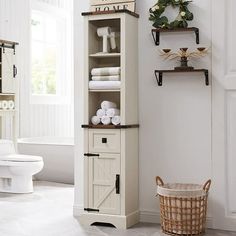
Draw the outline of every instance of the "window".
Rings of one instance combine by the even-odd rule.
[[[71,96],[72,80],[72,49],[71,51],[72,43],[72,19],[66,11],[44,3],[40,3],[35,0],[32,5],[31,22],[31,103],[63,103],[68,102],[69,96]]]

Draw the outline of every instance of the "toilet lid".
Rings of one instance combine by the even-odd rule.
[[[9,154],[11,155],[0,156],[0,161],[4,161],[17,162],[36,162],[43,161],[42,157],[38,156],[25,155],[13,154]]]

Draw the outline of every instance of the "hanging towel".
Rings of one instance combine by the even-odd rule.
[[[119,81],[90,81],[89,84],[89,89],[94,90],[115,90],[120,89],[121,85],[121,82]]]
[[[106,113],[105,109],[99,109],[98,111],[97,109],[96,116],[101,119],[102,117],[106,115]]]
[[[91,119],[92,124],[94,125],[98,125],[101,121],[101,119],[97,116],[93,116]]]
[[[101,76],[116,75],[120,75],[120,71],[121,71],[120,67],[106,67],[102,68],[93,68],[91,71],[92,76]]]
[[[106,76],[92,76],[92,80],[95,81],[120,81],[120,75],[110,75]]]
[[[111,118],[107,116],[103,116],[101,119],[102,124],[107,125],[111,124]]]
[[[119,116],[116,116],[112,117],[112,124],[115,125],[119,125],[121,122],[121,117]]]
[[[106,111],[107,110],[111,108],[117,108],[117,105],[115,103],[108,101],[103,101],[101,104],[101,108]]]
[[[111,108],[107,110],[106,113],[107,116],[112,118],[112,117],[120,115],[120,110],[115,108]]]

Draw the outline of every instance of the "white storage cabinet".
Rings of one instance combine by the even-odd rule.
[[[84,144],[84,177],[85,181],[84,198],[84,212],[78,220],[85,225],[90,225],[94,223],[108,223],[113,225],[118,228],[125,229],[139,222],[138,159],[138,57],[138,15],[127,11],[118,11],[116,12],[108,12],[105,14],[83,13],[85,26],[85,83],[84,92],[85,96],[84,115]],[[110,67],[121,67],[121,88],[116,90],[89,90],[88,84],[91,79],[90,73],[92,68],[99,67]],[[119,107],[121,111],[121,124],[117,126],[111,125],[99,125],[95,126],[90,124],[91,118],[104,100],[115,102]],[[118,46],[118,51],[107,54],[96,54],[102,50],[102,38],[97,37],[97,27],[110,27],[119,33],[120,37],[115,39]]]

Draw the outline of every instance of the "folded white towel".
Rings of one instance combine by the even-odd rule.
[[[112,117],[120,115],[120,110],[115,108],[111,108],[107,110],[106,113],[107,116],[112,118]]]
[[[119,81],[90,81],[89,84],[89,89],[94,90],[115,90],[120,89],[121,85],[121,82]]]
[[[98,125],[101,121],[101,119],[97,116],[93,116],[91,119],[92,124],[94,125]]]
[[[120,67],[106,67],[102,68],[93,68],[91,71],[92,76],[102,76],[106,75],[104,76],[111,75],[120,75],[120,71],[121,71]]]
[[[8,101],[4,100],[2,102],[2,108],[3,110],[7,110],[8,108]]]
[[[104,109],[99,109],[98,111],[97,109],[96,116],[101,119],[102,117],[106,115],[106,110]]]
[[[117,105],[115,103],[108,101],[103,101],[101,104],[101,108],[106,111],[107,110],[111,108],[117,108]]]
[[[112,124],[115,125],[119,125],[121,122],[121,117],[119,116],[116,116],[112,117]]]
[[[107,116],[103,116],[101,119],[102,124],[107,125],[111,124],[111,118]]]
[[[11,101],[8,101],[8,107],[11,111],[12,110],[15,108],[15,104],[13,100],[9,100]]]
[[[120,79],[120,75],[110,75],[108,76],[92,76],[92,80],[95,81],[119,81]]]

